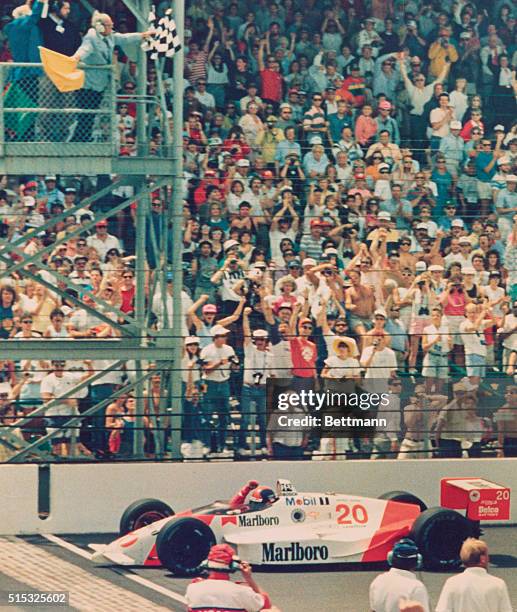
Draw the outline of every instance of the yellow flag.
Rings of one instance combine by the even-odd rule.
[[[84,70],[77,69],[78,61],[72,58],[43,47],[39,47],[40,55],[44,70],[46,74],[60,92],[68,92],[78,90],[84,86],[85,76]]]

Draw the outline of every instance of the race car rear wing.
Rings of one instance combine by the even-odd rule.
[[[467,518],[475,521],[490,520],[510,520],[510,488],[479,478],[464,478],[441,478],[440,503],[442,507],[458,510],[465,509]]]

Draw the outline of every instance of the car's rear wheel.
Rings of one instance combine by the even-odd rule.
[[[160,520],[169,516],[173,516],[174,512],[168,504],[156,499],[142,499],[134,502],[128,506],[122,515],[120,522],[119,531],[121,536],[125,535],[130,532]]]
[[[469,520],[456,511],[439,507],[427,509],[418,516],[413,525],[409,536],[415,541],[423,558],[424,568],[434,570],[449,570],[458,568],[461,563],[459,553],[464,540],[472,534],[472,526]]]
[[[414,495],[408,492],[399,490],[401,491],[393,491],[387,492],[378,497],[380,499],[387,500],[402,503],[414,504],[419,506],[422,512],[427,510],[427,506],[421,499]]]
[[[213,532],[205,523],[195,518],[187,517],[172,520],[163,527],[158,535],[156,545],[157,553],[162,565],[177,575],[189,576],[195,573],[203,561],[207,558],[209,550],[216,542]]]

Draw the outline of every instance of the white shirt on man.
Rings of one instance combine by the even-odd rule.
[[[506,584],[502,579],[491,575],[482,567],[466,568],[463,573],[447,579],[443,588],[435,612],[513,612]]]
[[[225,344],[220,347],[216,347],[214,343],[212,343],[202,349],[200,355],[201,359],[207,362],[212,362],[219,361],[223,359],[228,359],[236,354],[234,350],[230,345]],[[227,381],[230,377],[230,364],[228,363],[225,365],[214,369],[205,373],[206,380],[218,383]]]
[[[425,612],[429,612],[429,599],[426,587],[416,576],[412,571],[395,568],[391,568],[390,570],[376,577],[371,584],[369,593],[370,605],[371,610],[375,612],[400,612],[400,599],[407,599],[421,603]]]

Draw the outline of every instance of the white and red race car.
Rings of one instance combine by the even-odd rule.
[[[188,575],[195,572],[214,543],[228,543],[236,549],[238,555],[254,565],[285,565],[384,562],[397,539],[408,536],[415,540],[423,557],[425,567],[429,569],[447,569],[459,565],[459,550],[463,541],[470,536],[479,536],[479,519],[509,519],[509,488],[477,478],[451,479],[442,480],[442,506],[428,509],[415,495],[401,491],[386,493],[377,499],[338,493],[297,492],[289,480],[277,480],[276,492],[267,489],[273,496],[262,504],[246,503],[246,498],[259,484],[252,480],[229,501],[217,501],[206,506],[174,514],[170,506],[158,500],[146,499],[131,504],[123,514],[120,527],[121,536],[109,545],[90,544],[93,551],[92,559],[95,563],[154,567],[163,566],[178,575]],[[466,516],[459,513],[456,509],[466,509]]]

